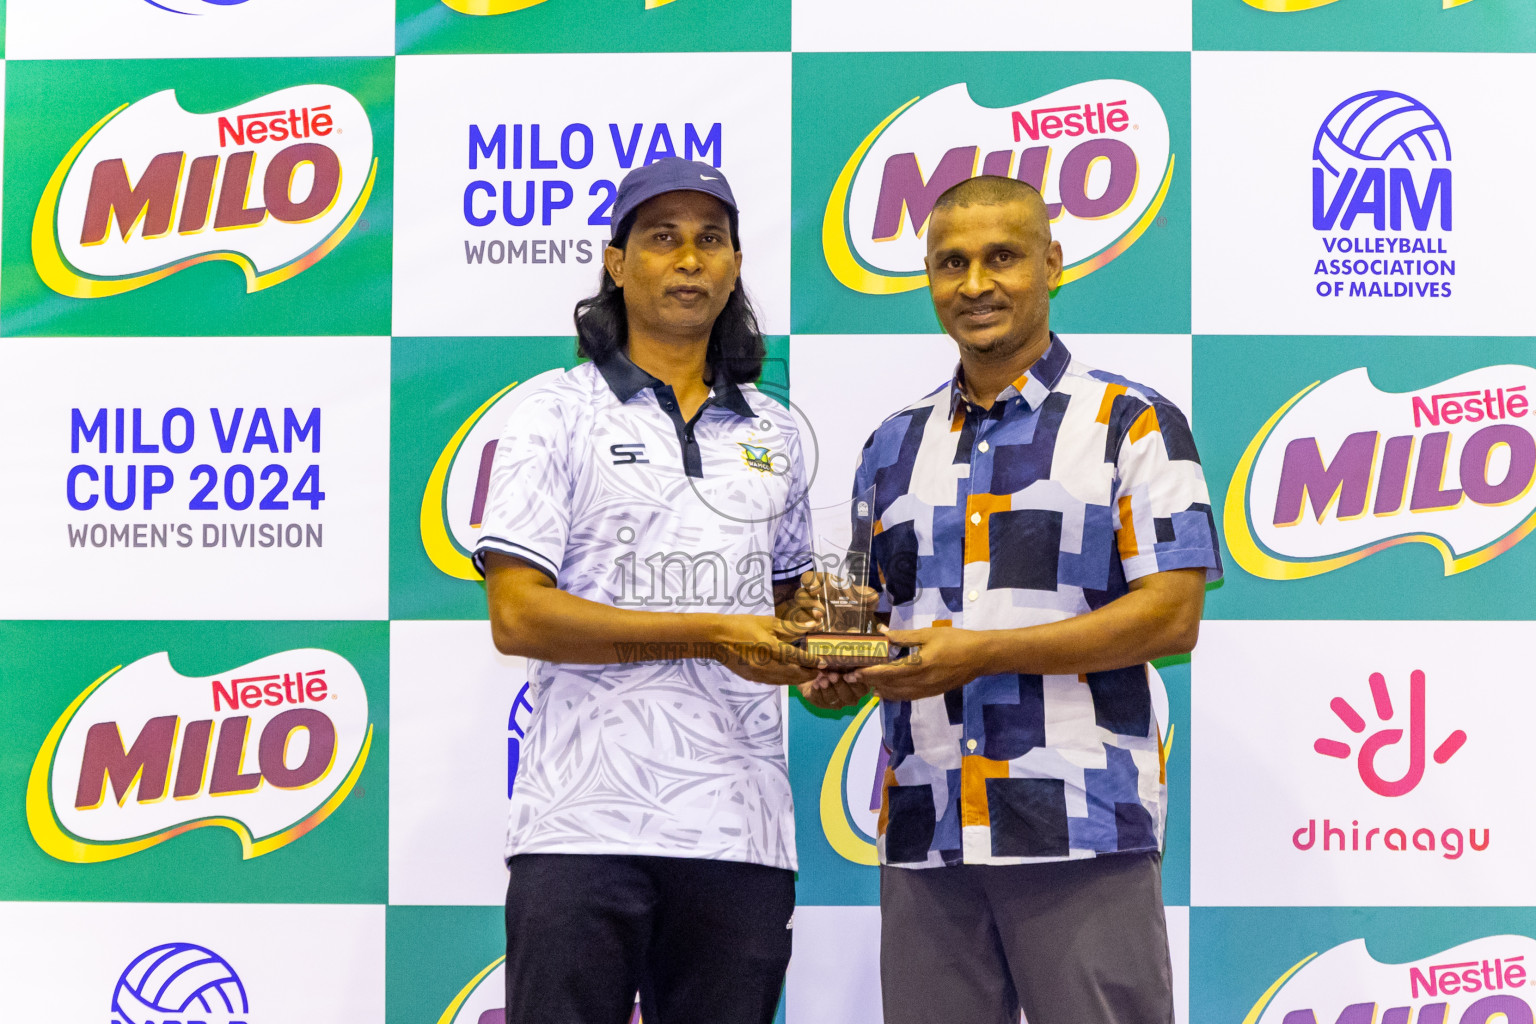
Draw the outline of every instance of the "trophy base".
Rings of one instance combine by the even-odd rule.
[[[829,668],[838,669],[854,668],[885,663],[891,659],[889,639],[882,636],[839,633],[812,633],[801,638],[801,645],[809,655],[825,659]]]

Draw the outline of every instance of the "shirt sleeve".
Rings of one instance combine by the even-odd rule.
[[[1181,410],[1164,400],[1154,400],[1132,418],[1119,445],[1113,518],[1119,555],[1127,582],[1162,571],[1191,568],[1205,568],[1207,583],[1221,578],[1222,568],[1209,494],[1191,431]]]
[[[565,405],[547,391],[532,395],[513,410],[499,438],[492,466],[480,536],[472,557],[475,568],[484,576],[484,553],[492,551],[522,559],[558,581],[570,530],[574,475],[571,457],[572,431]]]
[[[790,483],[786,508],[780,517],[774,537],[772,560],[772,581],[776,584],[794,580],[813,567],[812,534],[807,481],[798,433],[791,432],[787,437]]]

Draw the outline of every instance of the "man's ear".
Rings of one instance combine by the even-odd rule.
[[[1048,280],[1050,289],[1054,290],[1060,286],[1064,260],[1060,243],[1052,239],[1047,254]]]
[[[624,288],[623,275],[624,251],[610,245],[605,250],[603,256],[605,268],[617,287]]]

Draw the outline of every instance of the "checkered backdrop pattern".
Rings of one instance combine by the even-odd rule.
[[[1210,486],[1226,565],[1194,656],[1158,664],[1152,692],[1171,792],[1164,879],[1181,1022],[1531,1021],[1536,829],[1522,807],[1532,695],[1536,493],[1536,302],[1528,286],[1536,208],[1522,198],[1536,143],[1520,114],[1536,86],[1536,9],[1526,0],[753,0],[10,0],[5,4],[0,212],[0,963],[0,1019],[133,1024],[162,1020],[491,1024],[499,1019],[503,811],[530,722],[525,665],[493,651],[472,566],[487,445],[538,375],[575,365],[570,307],[594,289],[617,182],[629,168],[672,154],[708,161],[728,173],[743,210],[744,279],[771,340],[763,385],[803,421],[814,508],[847,501],[858,446],[880,420],[945,381],[956,359],[928,304],[921,260],[927,216],[942,189],[977,172],[1015,175],[1042,188],[1068,265],[1051,320],[1079,359],[1152,387],[1188,413]],[[878,1022],[876,822],[880,727],[872,704],[830,715],[787,703],[800,858],[796,943],[781,1015],[790,1022]]]

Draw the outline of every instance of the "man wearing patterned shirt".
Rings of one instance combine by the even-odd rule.
[[[736,202],[723,176],[709,165],[671,158],[631,171],[618,188],[600,292],[576,307],[581,350],[591,361],[532,383],[499,437],[475,562],[486,576],[492,637],[501,652],[529,657],[531,720],[508,816],[505,985],[508,1024],[626,1024],[639,989],[644,1019],[672,1024],[769,1024],[775,1013],[790,952],[796,858],[779,686],[809,682],[814,674],[773,610],[811,563],[799,439],[788,411],[755,389],[765,345],[740,285]]]
[[[1079,363],[1049,327],[1049,292],[1059,284],[1063,261],[1039,193],[1013,179],[982,176],[956,186],[937,200],[928,231],[926,263],[937,316],[960,350],[955,379],[885,421],[865,443],[854,491],[876,488],[875,584],[895,642],[917,650],[903,660],[849,674],[838,682],[878,693],[889,757],[880,819],[883,996],[886,1024],[1017,1024],[1021,1007],[1031,1024],[1171,1024],[1173,991],[1159,875],[1166,800],[1160,724],[1154,717],[1146,662],[1193,648],[1207,582],[1221,575],[1209,497],[1187,422],[1178,409],[1154,390]]]

